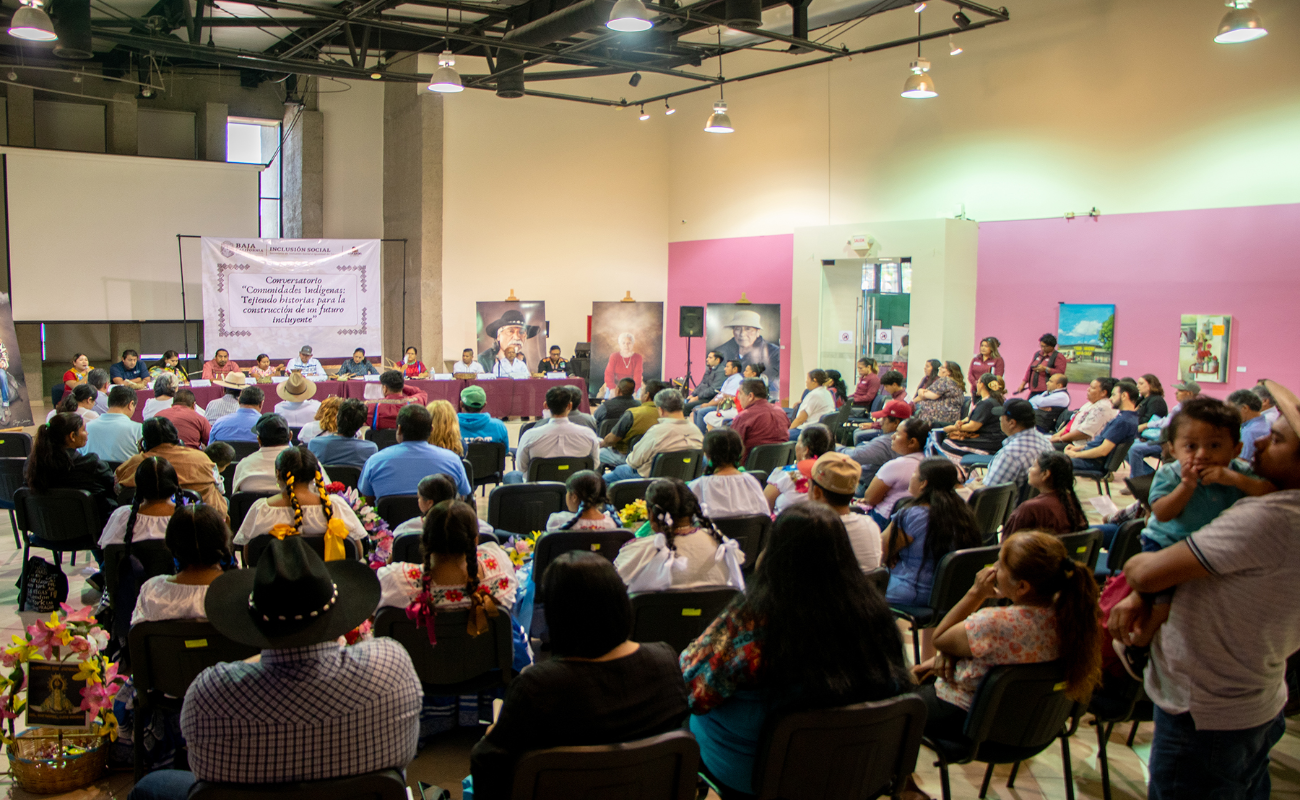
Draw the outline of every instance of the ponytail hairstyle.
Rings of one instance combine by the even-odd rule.
[[[286,494],[293,511],[293,527],[301,534],[303,521],[303,512],[294,491],[295,485],[314,481],[321,500],[321,505],[327,526],[333,517],[331,499],[325,489],[319,465],[315,455],[305,446],[290,446],[283,451],[276,457],[275,468],[277,480],[284,481]]]
[[[826,425],[816,424],[806,424],[802,429],[799,436],[799,442],[803,444],[809,458],[815,459],[828,452],[834,450],[834,439]]]
[[[878,374],[879,370],[878,362],[873,358],[864,357],[858,360],[859,364],[867,367],[871,374]]]
[[[570,530],[581,518],[585,512],[594,509],[599,509],[608,513],[609,501],[607,496],[605,480],[593,470],[582,470],[569,477],[565,484],[567,493],[575,495],[579,502],[579,506],[573,517],[558,530]]]
[[[137,519],[140,506],[144,503],[163,500],[168,500],[179,509],[182,503],[180,495],[181,488],[176,471],[168,461],[157,456],[146,456],[137,467],[134,476],[136,489],[126,527],[124,542],[129,545],[133,540],[134,529]]]
[[[960,480],[956,466],[945,457],[931,457],[923,460],[917,468],[918,478],[926,484],[911,504],[929,506],[924,552],[925,558],[935,563],[951,551],[981,546],[983,540],[971,507],[954,491]],[[901,525],[896,525],[892,538],[900,533]]]
[[[81,403],[96,398],[97,390],[88,384],[84,383],[75,386],[69,391],[64,394],[56,408],[59,413],[76,413]]]
[[[848,396],[846,385],[841,373],[837,370],[831,369],[826,371],[827,379],[832,385],[832,389],[835,395],[842,401],[846,401]]]
[[[990,349],[989,357],[995,359],[1001,357],[999,350],[1000,342],[996,337],[986,337],[979,343],[988,345]]]
[[[1071,531],[1085,531],[1089,526],[1085,513],[1074,490],[1074,480],[1072,460],[1062,453],[1054,450],[1040,454],[1037,463],[1039,470],[1050,475],[1050,487],[1064,508],[1071,527]]]
[[[80,415],[73,413],[57,413],[46,423],[38,426],[33,449],[26,462],[25,475],[27,486],[38,492],[57,487],[61,475],[70,471],[73,465],[73,456],[68,452],[67,439],[84,429],[84,421]]]
[[[1066,695],[1078,701],[1085,701],[1101,680],[1101,632],[1098,588],[1091,571],[1086,565],[1071,559],[1060,539],[1044,531],[1018,531],[1007,538],[1001,546],[1000,561],[1015,580],[1027,582],[1038,599],[1052,606],[1055,610],[1059,636],[1059,657],[1066,670]]]
[[[669,548],[675,551],[675,530],[683,520],[689,521],[693,526],[707,528],[717,543],[722,544],[722,535],[704,515],[698,499],[684,481],[676,478],[662,478],[654,481],[647,489],[645,499],[650,519],[661,526]]]
[[[984,386],[989,390],[991,399],[1000,406],[1004,401],[1004,394],[997,390],[1004,388],[1002,384],[1002,378],[990,372],[980,376],[979,383]],[[994,384],[997,385],[995,389]]]
[[[211,567],[230,563],[233,557],[230,531],[224,515],[211,506],[204,503],[196,503],[188,505],[178,505],[167,526],[164,542],[181,570],[193,567]]]

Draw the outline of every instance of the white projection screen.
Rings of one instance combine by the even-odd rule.
[[[248,238],[259,236],[258,165],[3,148],[8,211],[12,303],[16,322],[181,320],[182,316],[177,234]],[[186,309],[190,320],[203,319],[202,286],[198,239],[184,239]]]

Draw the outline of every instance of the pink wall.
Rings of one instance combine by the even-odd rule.
[[[793,251],[793,234],[694,241],[670,243],[669,251],[666,319],[665,376],[678,377],[686,373],[686,340],[678,336],[680,307],[735,302],[744,291],[753,303],[779,303],[782,307],[780,340],[783,344],[781,380],[782,398],[789,395],[788,347],[791,340],[791,310]],[[703,374],[706,349],[703,339],[691,339],[692,372],[696,381]]]
[[[1042,333],[1057,331],[1057,302],[1116,304],[1114,375],[1118,377],[1155,373],[1167,387],[1177,379],[1177,335],[1181,314],[1232,314],[1229,372],[1227,384],[1202,384],[1209,394],[1221,397],[1266,377],[1300,390],[1300,361],[1289,351],[1300,342],[1300,268],[1300,205],[1273,206],[1134,214],[1089,218],[1032,220],[982,223],[979,234],[976,335],[999,337],[1011,377],[1017,385]]]

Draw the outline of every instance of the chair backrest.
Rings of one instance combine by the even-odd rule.
[[[87,490],[60,488],[38,493],[27,487],[21,487],[15,492],[14,501],[17,522],[20,530],[29,533],[44,544],[80,543],[88,539],[96,542],[103,529],[93,500]]]
[[[1059,661],[1034,664],[994,666],[981,681],[966,721],[965,734],[975,748],[987,743],[1025,753],[1021,758],[1027,758],[1045,748],[1064,732],[1064,726],[1074,706],[1074,701],[1065,695],[1065,672]]]
[[[417,564],[422,563],[420,550],[422,533],[407,533],[393,538],[391,550],[391,562],[397,562]]]
[[[593,469],[594,465],[591,456],[569,457],[537,458],[531,460],[529,464],[528,480],[532,482],[555,481],[563,483],[572,475],[580,471]]]
[[[794,797],[803,800],[865,800],[882,795],[896,795],[916,766],[926,715],[924,703],[916,694],[909,693],[890,699],[835,708],[789,713],[769,720],[761,735],[752,783],[759,800]]]
[[[643,800],[694,800],[699,759],[699,747],[693,735],[681,729],[637,741],[608,745],[562,747],[523,752],[515,767],[510,800],[570,800],[575,797],[590,800],[613,800],[620,798]]]
[[[31,435],[23,432],[8,432],[0,434],[0,457],[9,458],[25,458],[31,453],[33,441]]]
[[[703,474],[704,462],[704,455],[701,449],[682,450],[663,452],[656,455],[652,463],[650,478],[677,478],[685,482],[691,481]]]
[[[1095,528],[1079,532],[1064,534],[1058,536],[1064,545],[1070,558],[1076,561],[1086,564],[1090,571],[1094,571],[1097,565],[1103,537],[1101,531]]]
[[[632,640],[639,642],[667,642],[680,653],[703,632],[740,591],[731,587],[703,587],[695,589],[632,594],[630,598],[633,614]]]
[[[770,474],[776,470],[793,463],[795,446],[794,442],[759,445],[750,450],[745,463],[746,470],[763,470]]]
[[[623,544],[635,537],[633,533],[624,529],[603,530],[553,531],[540,538],[536,546],[532,576],[533,582],[540,582],[541,578],[550,562],[563,553],[575,550],[594,552],[613,562]]]
[[[128,646],[131,658],[133,682],[138,695],[147,695],[154,692],[176,698],[183,697],[192,681],[205,669],[218,663],[242,660],[259,652],[259,648],[234,642],[218,632],[210,622],[193,620],[169,620],[140,623],[132,626],[128,635]]]
[[[474,477],[471,483],[475,486],[495,482],[499,482],[503,479],[505,470],[506,445],[499,442],[489,441],[478,441],[468,443],[465,460],[471,464]]]
[[[302,426],[292,427],[290,427],[291,437],[291,443],[296,446],[296,445],[300,444],[299,437],[300,433],[303,429]]]
[[[316,781],[308,781],[280,784],[227,784],[199,781],[194,784],[186,800],[261,800],[272,796],[277,800],[408,800],[406,780],[400,770],[388,769],[360,775]]]
[[[223,485],[224,493],[228,503],[233,493],[234,477],[238,462],[234,460],[220,472],[223,479]]]
[[[476,682],[508,683],[512,676],[513,653],[510,614],[503,612],[488,618],[489,631],[472,638],[467,631],[469,611],[439,611],[434,619],[437,646],[430,644],[428,632],[409,619],[404,608],[382,607],[375,616],[373,635],[391,638],[399,642],[407,651],[427,694],[432,687],[439,687],[439,694],[458,694],[450,689]]]
[[[1112,540],[1108,550],[1106,566],[1107,570],[1114,574],[1118,573],[1131,556],[1141,551],[1140,535],[1146,524],[1146,520],[1136,519],[1125,522],[1121,525]]]
[[[475,477],[474,466],[472,462],[468,458],[462,457],[461,460],[467,482],[471,489],[477,485]]]
[[[971,406],[971,397],[968,395],[964,395],[961,403],[959,420],[963,420],[968,418]]]
[[[1044,407],[1035,409],[1036,427],[1041,433],[1050,434],[1055,430],[1058,420],[1067,409],[1059,407]]]
[[[16,491],[25,485],[24,473],[26,461],[26,457],[0,457],[0,503],[5,505],[2,507],[12,508]]]
[[[365,439],[374,442],[380,450],[397,444],[397,433],[396,428],[387,428],[383,429],[369,428],[365,434]]]
[[[1125,478],[1125,484],[1134,498],[1145,508],[1150,508],[1149,496],[1151,487],[1154,477],[1154,473],[1142,476]]]
[[[537,482],[520,484],[505,484],[494,487],[489,495],[488,522],[494,529],[508,533],[523,534],[544,530],[547,520],[551,514],[565,509],[566,488],[562,482]]]
[[[140,560],[145,573],[139,578],[141,583],[151,577],[174,574],[175,570],[174,558],[163,540],[156,539],[134,542],[131,546],[131,554]],[[110,604],[115,607],[119,598],[118,581],[120,566],[125,558],[127,548],[124,543],[107,545],[103,550],[102,574]]]
[[[761,487],[765,487],[768,479],[769,474],[766,470],[753,469],[755,470],[746,469],[745,472],[753,476],[759,483]]]
[[[867,579],[869,583],[873,584],[879,590],[882,597],[883,597],[887,589],[891,572],[887,566],[880,566],[868,571],[864,575]]]
[[[382,519],[386,521],[391,529],[395,529],[401,523],[420,516],[420,511],[418,503],[418,495],[413,494],[409,495],[389,495],[378,498],[376,504],[376,511]]]
[[[358,488],[361,468],[356,466],[340,464],[333,465],[324,465],[324,470],[329,476],[332,482],[337,482],[341,483],[348,488]]]
[[[760,514],[723,518],[711,518],[711,520],[722,534],[736,541],[745,555],[743,569],[747,574],[752,571],[761,552],[765,548],[772,521],[769,516]]]
[[[612,505],[620,511],[625,507],[637,500],[643,500],[649,487],[655,479],[643,479],[639,478],[619,481],[608,486],[608,497]]]
[[[227,441],[234,451],[234,461],[236,462],[255,453],[261,448],[257,441]]]
[[[1130,441],[1115,446],[1110,453],[1105,463],[1104,471],[1106,475],[1111,475],[1117,471],[1125,462],[1129,451],[1134,442]]]
[[[999,557],[1000,546],[988,546],[953,551],[944,555],[936,567],[934,582],[928,606],[934,610],[934,618],[936,622],[961,599],[972,586],[979,571],[996,563]]]
[[[254,567],[263,551],[269,546],[274,537],[267,535],[253,537],[245,546],[244,561],[244,567]],[[323,558],[325,553],[325,535],[303,535],[302,538],[315,553]],[[350,560],[359,560],[361,556],[361,549],[357,542],[349,538],[344,543],[346,557]]]
[[[979,532],[984,536],[986,542],[995,535],[1006,517],[1008,506],[1014,501],[1018,488],[1015,484],[1002,484],[982,487],[973,492],[968,501],[975,516]]]
[[[598,434],[602,439],[611,433],[618,422],[618,418],[606,418],[600,422],[598,429]]]
[[[232,494],[229,501],[228,510],[231,521],[231,529],[234,534],[238,532],[244,519],[257,500],[276,496],[280,492],[270,491],[263,491],[255,492],[239,491]]]
[[[1058,432],[1064,429],[1067,424],[1071,421],[1078,412],[1078,409],[1070,410],[1063,409],[1057,418],[1054,430],[1051,432]]]

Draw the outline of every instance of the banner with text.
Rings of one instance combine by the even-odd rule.
[[[303,345],[312,345],[315,357],[349,357],[357,347],[375,355],[381,353],[381,305],[380,242],[376,240],[231,239],[203,237],[201,244],[204,310],[204,358],[210,358],[218,348],[227,349],[233,361],[253,360],[260,352],[281,358],[296,354]]]

